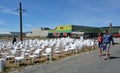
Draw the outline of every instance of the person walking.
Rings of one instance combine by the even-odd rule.
[[[99,51],[99,55],[101,58],[102,54],[102,41],[103,43],[102,33],[98,33],[98,38],[97,39]]]
[[[17,41],[15,37],[13,37],[13,39],[12,44],[13,44]]]
[[[103,49],[106,51],[104,59],[107,60],[109,57],[109,50],[112,42],[113,47],[114,45],[114,41],[112,35],[107,31],[109,30],[104,30],[103,41],[103,45],[104,45]]]

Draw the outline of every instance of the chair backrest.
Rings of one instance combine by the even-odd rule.
[[[4,44],[2,44],[2,48],[5,48],[6,45]]]
[[[22,50],[21,55],[23,57],[24,57],[26,49],[22,49],[21,52]]]
[[[53,51],[52,50],[51,48],[46,48],[46,53],[49,54]]]
[[[11,55],[13,55],[17,54],[16,53],[17,48],[18,50],[18,46],[17,45],[12,47],[15,49],[9,51],[13,54]]]
[[[40,53],[40,49],[36,49],[34,53],[35,54],[39,54]]]
[[[20,44],[20,49],[23,48],[23,44]]]
[[[10,50],[11,54],[14,55],[16,54],[16,50],[14,49],[15,50]]]
[[[93,46],[95,44],[94,41],[91,41],[91,46]]]
[[[77,49],[76,46],[75,42],[74,44],[71,44],[71,47],[75,49]]]

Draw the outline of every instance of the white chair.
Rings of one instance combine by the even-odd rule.
[[[46,56],[50,56],[49,57],[50,62],[52,62],[52,49],[50,48],[46,48],[45,53],[43,53],[41,54],[47,57],[45,58],[49,58]]]
[[[60,48],[59,47],[55,47],[54,50],[55,55],[56,54],[60,54],[62,52]]]
[[[10,55],[9,53],[6,57],[6,59],[14,58],[16,54],[16,50],[18,49],[18,46],[14,46],[12,50],[9,50]]]
[[[65,52],[65,55],[69,55],[70,53],[70,49],[68,45],[67,44],[64,48],[63,52]]]
[[[21,56],[17,57],[15,57],[15,64],[19,65],[18,64],[18,62],[21,61],[23,62],[24,61],[25,49],[21,51]]]
[[[39,58],[41,54],[42,53],[40,53],[42,49],[37,49],[35,50],[33,55],[29,55],[29,58],[32,59],[32,64],[34,62],[34,58],[38,58],[37,57]]]

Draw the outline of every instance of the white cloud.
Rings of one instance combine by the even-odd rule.
[[[14,11],[15,10],[11,10],[11,9],[4,6],[0,5],[0,12],[3,13],[10,14],[19,15],[19,13]]]
[[[9,9],[2,9],[1,12],[4,13],[11,14],[18,15],[20,14],[16,12]]]

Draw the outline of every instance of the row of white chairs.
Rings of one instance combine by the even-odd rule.
[[[67,38],[48,39],[42,40],[37,39],[33,40],[32,39],[26,40],[25,40],[22,42],[20,41],[13,44],[12,43],[11,41],[4,41],[0,42],[0,51],[2,52],[0,52],[3,57],[5,60],[10,58],[14,58],[15,60],[15,62],[18,66],[19,61],[23,61],[23,63],[25,59],[25,55],[28,55],[29,59],[31,59],[32,63],[34,63],[34,59],[36,58],[40,58],[41,55],[42,57],[42,55],[47,57],[49,54],[50,63],[52,60],[52,52],[54,51],[56,53],[66,52],[74,50],[77,53],[80,48],[81,50],[83,46],[94,46],[95,44],[95,40],[91,39],[83,40],[85,39],[76,39],[67,37]],[[21,52],[19,56],[17,56],[16,57],[17,51]],[[34,54],[31,54],[32,53]]]

